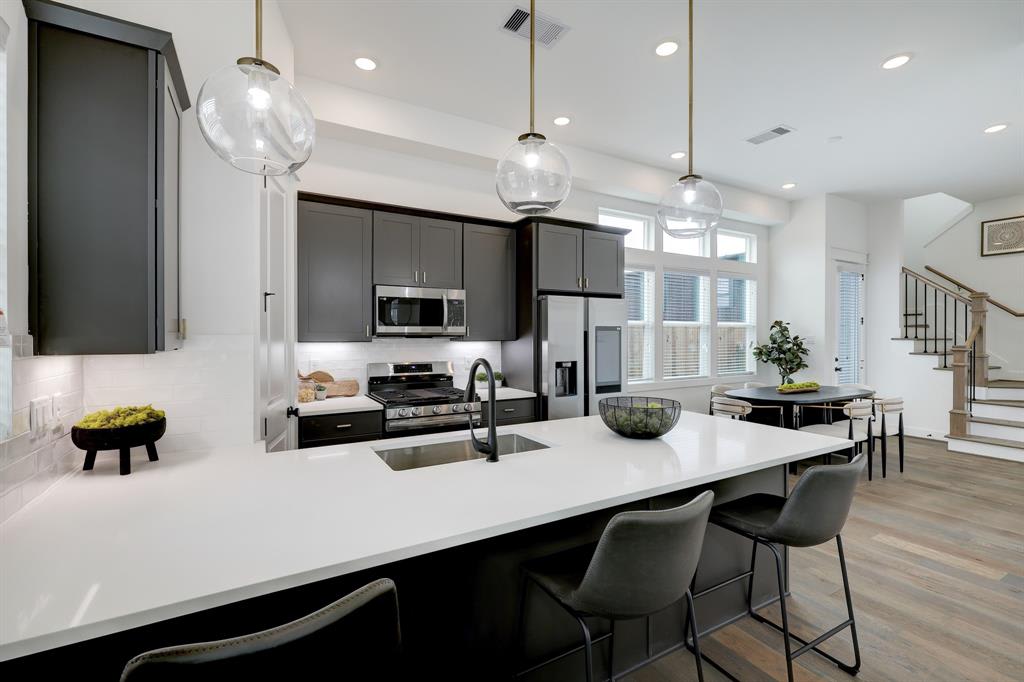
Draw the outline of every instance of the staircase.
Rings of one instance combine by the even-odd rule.
[[[987,316],[991,306],[1016,318],[1024,317],[1024,312],[1013,309],[931,267],[926,265],[927,271],[948,282],[947,286],[907,268],[903,267],[903,336],[893,340],[913,341],[912,355],[927,355],[936,357],[936,370],[954,372],[953,398],[947,444],[948,450],[1024,462],[1024,381],[997,378],[992,374],[1003,368],[990,364],[986,341]]]

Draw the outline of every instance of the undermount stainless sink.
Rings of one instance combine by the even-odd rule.
[[[398,471],[472,460],[487,456],[474,450],[470,440],[466,439],[433,443],[416,446],[389,448],[373,448],[375,453],[393,470]],[[543,449],[550,447],[541,443],[524,437],[518,434],[503,434],[497,438],[499,456]]]

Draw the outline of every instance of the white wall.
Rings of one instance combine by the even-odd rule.
[[[769,278],[771,294],[769,301],[769,318],[790,323],[791,332],[805,338],[810,351],[806,359],[809,367],[796,375],[796,381],[813,380],[829,384],[831,373],[827,329],[827,264],[826,197],[820,196],[792,202],[789,222],[771,228],[769,236]]]
[[[1024,194],[978,203],[973,210],[924,247],[906,252],[906,257],[931,266],[978,290],[987,292],[995,299],[1018,310],[1024,310],[1024,253],[980,257],[980,222],[989,220],[1024,215]],[[996,374],[1016,378],[1024,378],[1024,319],[1013,317],[1000,310],[990,306],[988,317],[988,351],[994,363],[1004,367]],[[932,278],[941,281],[936,275]]]
[[[973,209],[972,205],[955,197],[940,192],[907,199],[904,204],[904,217],[903,221],[904,233],[903,242],[904,264],[909,268],[924,274],[924,248],[933,240],[962,219]]]
[[[870,255],[866,278],[866,381],[883,397],[903,397],[905,401],[905,423],[907,432],[912,435],[940,438],[948,432],[948,414],[952,404],[952,372],[936,371],[935,357],[908,355],[914,349],[912,341],[892,340],[902,336],[901,317],[901,280],[903,232],[903,200],[892,200],[869,205],[867,231]]]

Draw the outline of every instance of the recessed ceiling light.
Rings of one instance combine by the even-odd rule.
[[[900,55],[895,55],[885,60],[881,65],[883,69],[892,70],[904,66],[911,60],[911,54],[898,54]]]
[[[678,49],[678,44],[673,41],[667,41],[658,45],[655,50],[656,54],[663,57],[673,55]]]
[[[682,151],[677,151],[672,153],[671,152],[670,157],[673,159],[681,159],[685,157],[686,156],[686,152]]]
[[[843,136],[839,135],[829,137],[826,141],[829,143],[837,143],[842,141],[843,140]]]
[[[995,124],[984,129],[984,133],[989,133],[987,134],[996,133],[1005,130],[1008,126],[1008,124],[1001,123],[999,124]]]
[[[371,71],[377,68],[376,62],[372,59],[364,57],[360,57],[355,59],[354,63],[359,69],[367,71]]]
[[[782,185],[782,189],[787,190],[792,189],[796,187],[796,183],[790,182],[789,182]]]
[[[561,116],[554,118],[553,123],[558,126],[564,126],[568,125],[571,121],[570,117],[564,116]]]

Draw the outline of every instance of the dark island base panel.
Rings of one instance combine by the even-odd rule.
[[[406,666],[424,679],[469,680],[508,680],[513,659],[519,567],[523,561],[595,541],[612,515],[630,509],[664,508],[684,503],[701,492],[702,488],[682,491],[537,527],[182,617],[13,660],[0,665],[0,677],[10,680],[37,679],[74,670],[78,680],[117,680],[125,662],[143,650],[183,643],[214,640],[257,631],[306,615],[373,579],[390,576],[398,586]],[[579,627],[559,606],[533,589],[528,600],[525,652],[527,662],[536,662],[580,643]],[[750,542],[709,525],[697,578],[697,590],[750,568]],[[711,631],[745,614],[745,580],[697,600],[696,613],[701,632]],[[755,492],[786,493],[785,467],[776,467],[715,483],[716,504]],[[618,674],[646,659],[647,621],[619,621],[615,628],[615,666]],[[653,650],[657,653],[682,641],[684,609],[679,603],[652,618]],[[584,679],[581,651],[523,679],[566,682]],[[774,564],[767,550],[760,548],[755,583],[755,604],[766,603],[776,598]],[[607,639],[595,647],[595,679],[607,679]],[[607,631],[607,621],[593,619],[592,630],[595,637]]]

